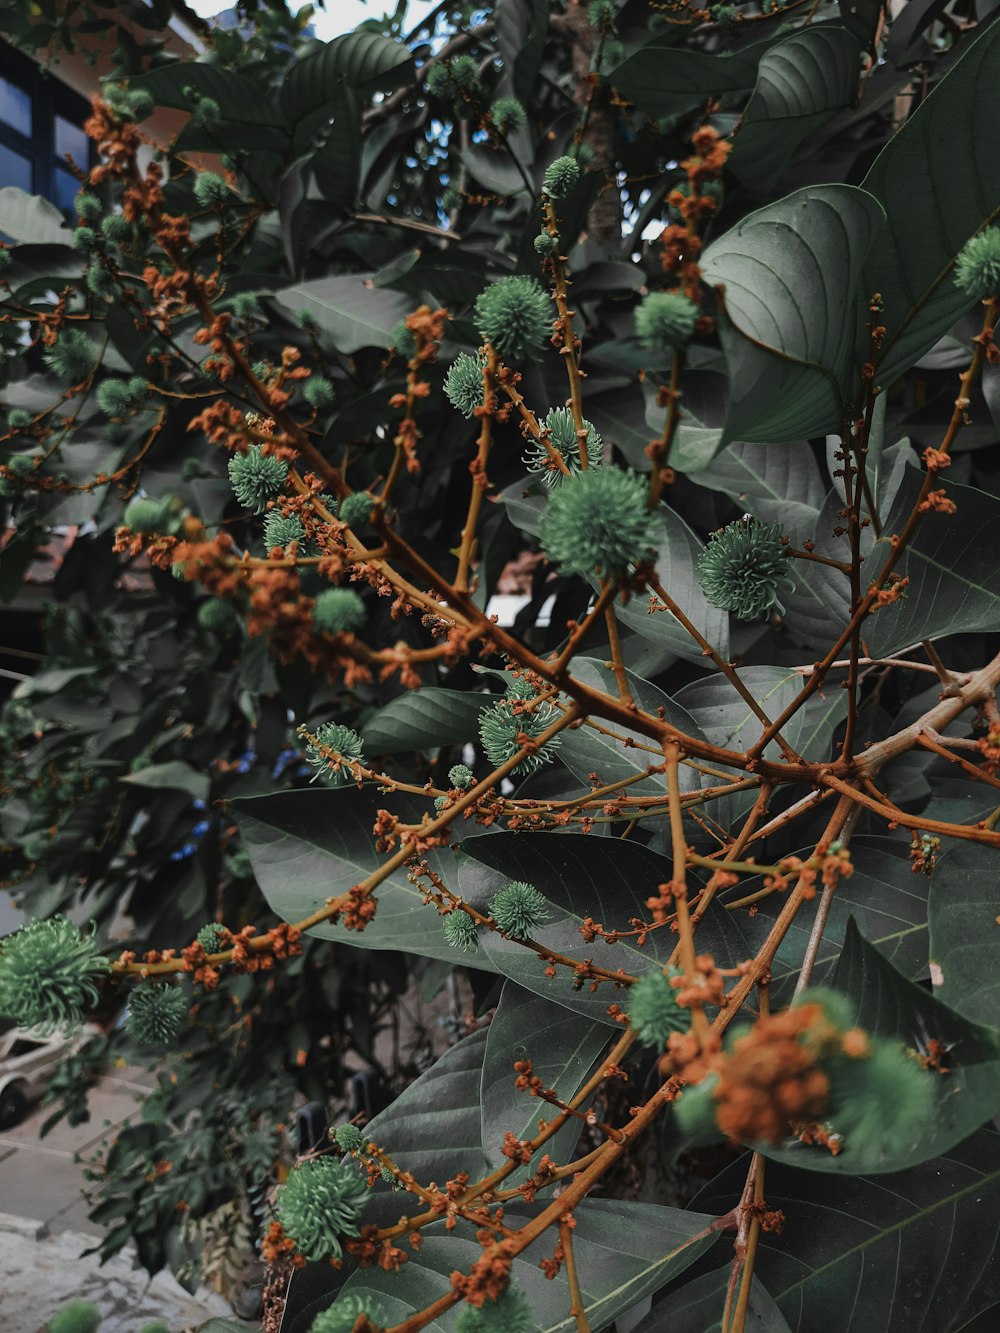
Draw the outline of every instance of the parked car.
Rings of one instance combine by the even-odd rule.
[[[41,1035],[38,1031],[1,1024],[0,1029],[0,1132],[10,1129],[22,1120],[30,1104],[42,1097],[49,1077],[61,1061],[91,1037],[100,1033],[92,1023],[70,1031],[58,1031],[49,1035]]]

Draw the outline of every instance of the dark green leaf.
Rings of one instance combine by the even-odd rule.
[[[143,74],[131,77],[129,83],[130,88],[147,91],[158,104],[190,112],[192,108],[192,96],[189,90],[193,88],[198,95],[209,98],[218,104],[223,120],[245,125],[281,126],[284,122],[273,98],[261,95],[259,87],[251,80],[219,64],[196,61],[173,61]],[[223,139],[227,135],[220,129]]]
[[[494,10],[498,46],[505,66],[505,75],[514,94],[525,104],[530,104],[542,62],[550,9],[549,0],[498,0]]]
[[[746,217],[706,249],[702,264],[704,281],[720,289],[726,310],[720,330],[729,370],[731,395],[723,438],[772,443],[839,430],[855,391],[858,368],[855,355],[857,331],[865,316],[860,284],[862,265],[884,215],[877,201],[864,191],[845,185],[822,185],[805,188]]]
[[[404,44],[378,33],[355,31],[339,36],[305,58],[292,64],[280,93],[280,107],[289,124],[293,124],[331,102],[341,81],[362,91],[380,90],[386,91],[404,84],[413,74],[413,55]]]
[[[34,244],[70,245],[72,241],[72,234],[61,211],[54,204],[44,197],[29,194],[14,186],[3,186],[0,190],[0,232],[15,242],[30,242]]]
[[[635,1326],[631,1333],[720,1333],[731,1269],[731,1264],[706,1272],[681,1285],[657,1304],[648,1316]],[[745,1325],[746,1333],[792,1333],[790,1328],[777,1305],[756,1274],[753,1278]]]
[[[758,63],[770,44],[766,42],[758,43],[734,54],[712,55],[697,51],[677,49],[675,34],[668,28],[665,33],[659,33],[609,73],[608,80],[623,96],[649,114],[655,116],[676,115],[722,93],[750,89],[756,80]]]
[[[711,459],[711,466],[694,474],[698,484],[727,495],[754,516],[768,523],[779,522],[797,546],[810,539],[824,498],[823,482],[813,454],[805,441],[795,441],[781,444],[731,443]]]
[[[997,889],[997,857],[994,849],[968,842],[955,842],[939,860],[931,880],[929,908],[931,971],[937,998],[962,1015],[995,1028],[1000,1027],[1000,973],[996,967],[1000,896]]]
[[[390,347],[392,339],[392,331],[411,309],[412,303],[407,297],[391,290],[370,286],[370,275],[354,274],[315,279],[278,290],[274,295],[279,302],[294,311],[308,310],[321,328],[330,335],[337,350],[350,355],[364,347]]]
[[[339,84],[332,92],[328,114],[332,121],[323,143],[312,155],[311,164],[317,186],[325,199],[348,210],[354,203],[357,192],[361,153],[360,126],[360,109],[356,93],[344,84]]]
[[[138,787],[170,789],[184,791],[194,799],[207,800],[210,788],[210,777],[207,773],[199,772],[183,761],[170,761],[152,765],[134,773],[124,776],[120,780]]]
[[[473,740],[477,737],[480,712],[496,700],[496,695],[427,687],[397,697],[367,720],[363,728],[366,752],[373,756],[432,749]]]

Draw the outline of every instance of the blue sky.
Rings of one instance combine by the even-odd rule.
[[[321,39],[328,40],[352,29],[360,22],[368,18],[381,18],[384,14],[394,12],[395,0],[336,0],[327,0],[325,10],[316,5],[312,22],[317,34]],[[188,6],[203,17],[210,17],[229,7],[223,0],[187,0]],[[434,7],[435,0],[409,0],[407,21],[410,27]],[[293,0],[289,7],[293,9],[298,7]]]

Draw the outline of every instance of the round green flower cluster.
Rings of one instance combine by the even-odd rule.
[[[598,30],[612,26],[617,18],[617,8],[612,0],[592,0],[592,3],[588,6],[587,15],[589,25]]]
[[[661,1048],[672,1033],[686,1031],[690,1025],[691,1013],[677,1003],[677,991],[671,984],[669,976],[664,974],[656,967],[641,976],[630,988],[627,1007],[630,1023],[638,1038],[643,1044]]]
[[[484,363],[480,357],[461,352],[449,369],[444,380],[444,392],[452,406],[467,418],[471,418],[476,408],[482,407],[484,402],[483,369]]]
[[[99,984],[111,970],[108,960],[98,955],[92,934],[83,934],[74,923],[58,915],[50,920],[36,920],[5,938],[0,947],[0,1016],[14,1020],[20,1027],[39,1029],[43,1034],[78,1025],[86,1008],[96,1005],[99,997]]]
[[[45,355],[44,359],[47,366],[60,378],[74,384],[81,382],[88,376],[94,365],[96,359],[95,348],[88,336],[81,330],[69,328],[63,330]]]
[[[292,1240],[297,1252],[314,1261],[342,1258],[341,1236],[358,1236],[361,1211],[368,1196],[365,1180],[354,1167],[330,1155],[302,1161],[294,1167],[277,1193],[276,1208],[282,1228]]]
[[[97,399],[100,407],[108,416],[121,418],[130,415],[142,405],[147,392],[147,381],[141,376],[135,376],[128,379],[113,377],[102,381],[97,390]]]
[[[350,588],[332,587],[320,592],[315,601],[312,617],[313,629],[318,632],[331,634],[354,633],[362,627],[366,619],[366,612],[364,602],[357,592]]]
[[[76,1300],[61,1308],[47,1325],[48,1333],[97,1333],[102,1321],[100,1310],[93,1302],[85,1300]]]
[[[490,914],[499,930],[515,939],[524,939],[546,921],[550,915],[547,900],[533,885],[522,881],[512,881],[496,893],[490,904]]]
[[[425,82],[425,86],[431,95],[445,99],[453,99],[463,94],[473,96],[480,91],[479,65],[474,57],[462,54],[443,61],[436,61],[429,70]]]
[[[698,561],[699,582],[708,600],[714,605],[732,613],[740,620],[753,621],[765,618],[772,609],[784,611],[780,597],[794,591],[795,584],[788,574],[788,551],[781,545],[781,524],[764,524],[750,517],[733,522],[711,534],[708,544]]]
[[[549,411],[543,424],[549,434],[550,441],[560,452],[571,474],[580,471],[580,446],[572,413],[564,408],[557,408]],[[566,479],[566,475],[552,465],[548,454],[540,440],[531,439],[522,460],[528,471],[542,476],[548,487],[556,488]],[[585,419],[582,424],[586,431],[586,448],[589,467],[599,467],[603,462],[603,439],[594,426]]]
[[[644,298],[635,311],[635,327],[641,343],[650,350],[660,352],[673,352],[686,346],[692,338],[699,312],[697,306],[685,295],[679,291],[661,292],[652,292]]]
[[[324,755],[321,749],[311,742],[306,746],[308,762],[317,767],[317,777],[322,774],[330,785],[338,785],[354,781],[353,764],[364,763],[363,742],[357,732],[342,724],[334,722],[321,724],[316,733],[318,745],[336,753],[342,759],[338,770],[332,767],[336,760]]]
[[[188,1015],[189,1007],[181,987],[166,985],[144,986],[134,991],[130,997],[126,1027],[129,1034],[138,1044],[151,1047],[166,1048],[174,1043],[182,1030]]]
[[[174,497],[157,500],[151,497],[139,497],[131,501],[125,509],[123,517],[124,525],[133,532],[142,534],[165,533],[177,525],[178,505]]]
[[[462,763],[454,766],[449,770],[448,779],[451,787],[466,790],[475,784],[475,776],[471,769]]]
[[[235,453],[228,463],[228,474],[235,495],[240,504],[256,515],[266,511],[268,503],[279,495],[287,479],[289,468],[288,462],[271,453],[265,454],[261,445],[254,443],[249,446],[245,453]]]
[[[373,505],[372,497],[364,492],[358,492],[342,498],[336,511],[338,519],[352,528],[359,528],[367,524]]]
[[[476,923],[470,915],[459,907],[445,915],[443,922],[443,931],[446,942],[451,947],[464,951],[470,951],[478,949],[478,937]]]
[[[130,90],[121,84],[104,85],[103,94],[104,99],[115,114],[121,119],[138,122],[148,118],[153,112],[155,103],[150,93],[143,89]]]
[[[540,537],[546,556],[564,572],[588,576],[596,570],[606,577],[622,576],[632,566],[651,558],[658,547],[659,527],[656,515],[646,507],[647,486],[641,477],[612,466],[591,467],[565,479],[549,501],[541,522]]]
[[[543,258],[549,258],[559,250],[559,238],[547,232],[541,232],[535,238],[533,244],[535,251]]]
[[[97,240],[97,235],[93,228],[86,225],[82,225],[75,228],[73,232],[73,243],[75,247],[86,252],[95,248]]]
[[[516,754],[521,747],[518,737],[523,734],[534,740],[559,717],[559,710],[549,701],[527,711],[514,713],[512,699],[508,698],[482,709],[479,716],[479,736],[489,762],[497,768]],[[526,755],[511,771],[511,775],[525,776],[553,760],[555,750],[560,743],[558,735],[545,743],[536,753]]]
[[[212,171],[203,171],[198,174],[194,182],[193,191],[197,201],[203,208],[208,208],[225,203],[230,197],[230,191],[225,179]]]
[[[1000,294],[1000,227],[993,226],[972,237],[963,247],[955,261],[954,280],[957,286],[972,299],[983,299]]]
[[[264,526],[264,541],[268,552],[278,548],[285,550],[292,542],[296,543],[298,555],[304,555],[311,553],[311,544],[307,541],[304,527],[300,518],[294,514],[286,515],[273,509],[267,516]]]
[[[360,1129],[355,1124],[347,1123],[332,1131],[331,1136],[342,1150],[346,1152],[361,1152],[365,1148],[366,1140]]]
[[[314,375],[305,381],[303,392],[305,399],[317,412],[328,407],[334,402],[334,388],[332,382],[327,378]]]
[[[105,216],[102,220],[101,225],[102,233],[106,241],[110,244],[118,246],[128,243],[134,236],[133,225],[127,220],[123,214],[116,213]]]
[[[481,1307],[469,1304],[464,1306],[456,1324],[456,1333],[538,1333],[539,1326],[531,1316],[526,1297],[520,1289],[510,1283],[496,1301],[486,1299]]]
[[[508,135],[524,128],[527,122],[526,112],[522,104],[515,96],[505,96],[496,100],[490,109],[490,115],[494,125],[500,134]]]
[[[201,927],[196,936],[196,940],[206,954],[212,954],[220,952],[225,946],[227,933],[224,927],[219,923],[211,922]]]
[[[493,282],[478,298],[475,307],[476,327],[481,337],[490,343],[500,356],[509,362],[519,362],[529,358],[536,359],[543,344],[552,334],[552,316],[549,296],[534,278],[523,275],[515,275]]]
[[[351,1293],[340,1293],[337,1297],[334,1305],[317,1315],[310,1326],[309,1333],[352,1333],[358,1318],[366,1312],[360,1298]]]
[[[563,156],[554,160],[544,172],[542,189],[545,194],[554,199],[563,197],[569,193],[579,180],[580,172],[579,165],[575,158],[570,156]]]

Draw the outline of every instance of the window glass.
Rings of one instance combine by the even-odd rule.
[[[32,133],[31,99],[28,92],[4,78],[0,77],[0,121],[26,137],[30,137]]]
[[[71,172],[57,165],[53,173],[53,201],[67,216],[75,217],[74,200],[81,188],[78,180]]]
[[[76,165],[86,169],[89,159],[88,139],[82,128],[61,116],[55,115],[55,154],[57,159],[63,160],[66,154],[71,155]]]
[[[32,189],[32,164],[30,160],[0,142],[0,186],[15,186],[30,193]]]

